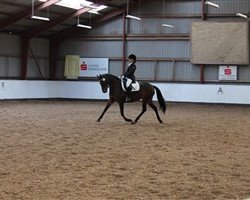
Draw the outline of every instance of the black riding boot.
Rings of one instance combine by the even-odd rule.
[[[125,90],[127,90],[126,97],[126,102],[130,102],[131,100],[131,92],[132,88],[131,85]]]

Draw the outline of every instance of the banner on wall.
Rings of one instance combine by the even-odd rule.
[[[77,79],[79,74],[79,59],[80,59],[79,55],[66,55],[65,59],[64,76],[68,79]]]
[[[100,74],[104,74],[109,72],[108,67],[109,63],[109,59],[107,58],[80,58],[79,78],[80,77],[95,77]]]
[[[237,80],[237,66],[219,66],[219,80]]]

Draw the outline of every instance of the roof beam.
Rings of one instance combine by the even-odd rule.
[[[92,9],[90,8],[83,8],[81,9],[76,11],[76,12],[74,11],[60,17],[55,19],[55,20],[50,21],[40,26],[39,27],[32,30],[29,30],[24,33],[23,36],[30,39],[35,37],[46,31],[55,26],[62,23],[63,22],[71,18],[75,17],[84,13]]]
[[[107,14],[103,16],[98,19],[96,19],[94,25],[96,25],[103,22],[111,19],[115,17],[124,14],[122,13],[126,13],[126,9],[127,4],[124,4],[123,8],[117,9],[112,12]],[[72,28],[67,30],[66,30],[58,34],[55,38],[59,38],[59,40],[67,39],[68,38],[81,33],[83,32],[83,29],[75,27]],[[138,6],[137,2],[134,1],[131,5],[130,9],[133,10],[135,10]],[[146,2],[146,0],[141,0],[141,4],[142,3]]]
[[[30,8],[28,8],[14,15],[12,15],[9,17],[5,19],[0,21],[0,31],[1,31],[7,27],[18,21],[23,18],[27,17],[32,13],[32,9]],[[60,1],[61,0],[49,0],[45,2],[35,6],[34,9],[35,10],[41,10],[46,8]]]
[[[103,16],[96,21],[95,24],[101,23],[105,21],[109,20],[117,16],[121,15],[126,12],[126,9],[124,8],[120,9],[118,9],[114,11]]]
[[[58,41],[60,40],[60,41],[69,38],[67,37],[72,37],[72,33],[73,34],[79,33],[83,31],[83,29],[75,26],[67,29],[66,29],[55,36],[54,36],[53,40],[54,39]],[[112,12],[105,15],[96,20],[95,21],[93,24],[94,26],[98,24],[109,20],[115,17],[123,14],[126,10],[124,9],[118,9],[114,11],[112,11]]]
[[[22,34],[23,36],[30,39],[35,37],[46,31],[55,26],[62,23],[63,22],[71,18],[77,17],[78,16],[82,14],[87,12],[93,8],[89,8],[85,7],[83,8],[69,13],[59,17],[54,20],[48,22],[33,30],[29,30]],[[99,2],[92,5],[94,6],[101,6],[99,5],[104,4],[108,1],[103,0],[101,1],[97,1]]]

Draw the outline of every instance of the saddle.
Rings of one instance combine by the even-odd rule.
[[[126,92],[128,92],[128,88],[130,88],[129,91],[131,88],[131,92],[139,91],[140,90],[140,86],[139,82],[135,81],[133,84],[132,80],[126,77],[122,76],[121,79],[121,83],[122,89]]]

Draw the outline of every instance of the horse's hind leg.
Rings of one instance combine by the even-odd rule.
[[[140,118],[145,112],[147,110],[146,105],[146,101],[143,101],[142,104],[142,111],[141,112],[137,117],[132,123],[133,124],[137,123],[137,122]]]
[[[132,120],[125,117],[124,112],[124,104],[125,103],[121,102],[119,103],[121,116],[126,120],[124,121],[131,122],[132,122]]]
[[[151,100],[147,100],[149,101],[147,102],[151,108],[155,111],[157,118],[160,123],[164,123],[163,122],[160,117],[158,112],[157,108],[152,101],[152,99],[149,99]]]

